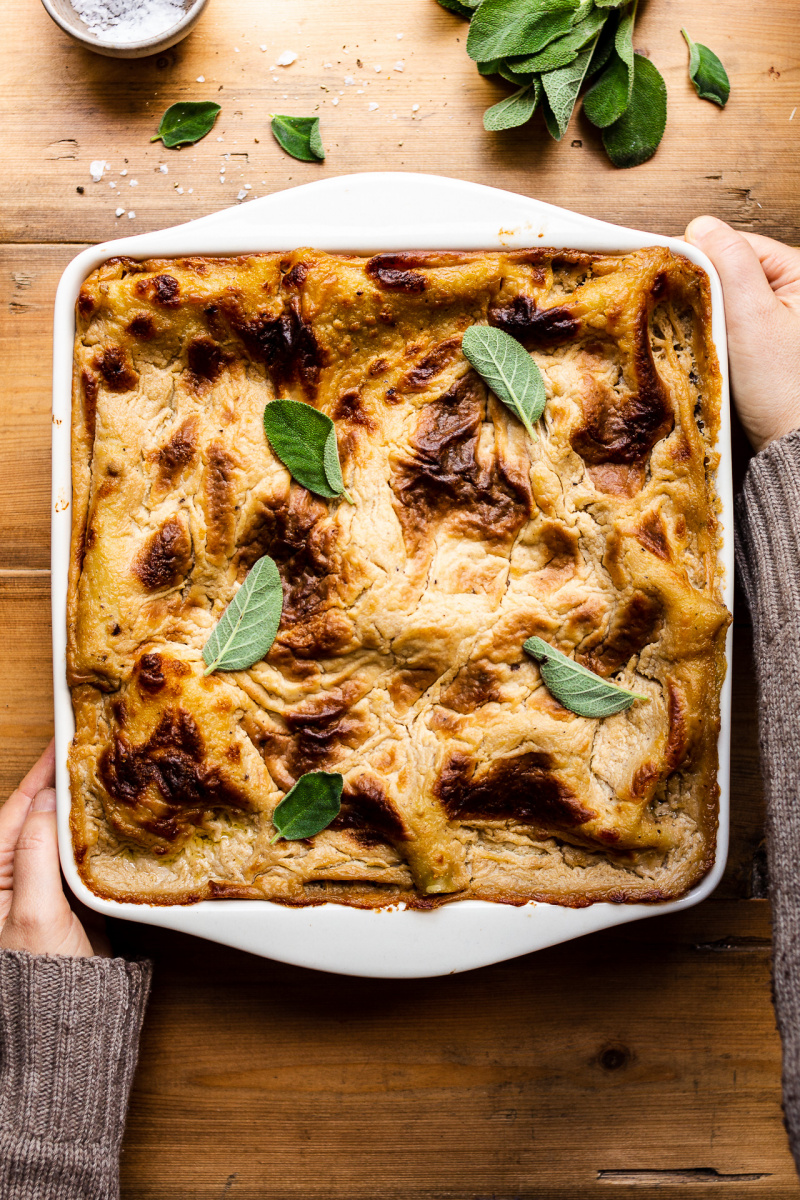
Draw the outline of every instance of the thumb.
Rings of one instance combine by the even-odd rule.
[[[38,792],[18,837],[14,858],[12,901],[0,942],[5,948],[25,949],[32,953],[57,953],[71,932],[72,914],[62,889],[58,855],[54,790],[47,788]]]
[[[685,239],[707,254],[720,276],[729,318],[733,317],[736,323],[741,318],[746,322],[763,317],[778,304],[755,249],[742,235],[725,223],[711,216],[706,215],[694,219],[686,229]]]

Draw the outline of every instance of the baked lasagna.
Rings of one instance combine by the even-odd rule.
[[[659,902],[680,896],[708,871],[715,856],[719,711],[728,612],[722,603],[716,475],[721,380],[711,335],[708,279],[700,268],[662,247],[611,255],[536,248],[522,251],[384,253],[368,258],[315,251],[137,261],[111,258],[86,280],[78,299],[73,402],[73,535],[68,617],[68,670],[77,728],[70,754],[73,846],[84,882],[100,897],[162,905],[233,896],[285,903],[428,907],[467,898],[509,903]],[[280,628],[268,655],[247,670],[204,673],[202,646],[254,563],[268,554],[279,568],[285,598]],[[293,480],[264,437],[263,410],[277,397],[311,404],[333,419],[349,502],[319,499]],[[462,335],[474,324],[492,325],[516,338],[540,369],[548,396],[535,441],[461,354]],[[602,720],[577,716],[557,702],[522,643],[535,634],[600,676],[646,698]],[[310,839],[275,841],[271,813],[300,777],[312,771],[339,772],[345,781],[341,809],[331,826]]]

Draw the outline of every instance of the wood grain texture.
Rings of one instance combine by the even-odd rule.
[[[117,951],[155,956],[157,970],[123,1154],[123,1200],[293,1200],[490,1200],[608,1196],[797,1200],[800,1193],[780,1120],[780,1050],[769,995],[769,932],[753,673],[746,613],[739,608],[735,638],[731,856],[715,898],[679,916],[651,920],[460,977],[414,982],[356,981],[289,968],[171,933],[114,923]],[[653,162],[627,173],[609,167],[594,131],[578,116],[560,146],[535,127],[493,136],[482,131],[481,114],[506,88],[479,76],[463,51],[466,26],[430,0],[388,0],[373,10],[349,0],[212,0],[196,31],[172,52],[138,62],[103,60],[71,44],[35,1],[0,7],[0,88],[7,116],[0,138],[8,167],[0,201],[0,508],[0,616],[4,631],[0,677],[0,799],[48,740],[52,726],[49,584],[50,319],[57,277],[83,243],[178,223],[232,204],[247,182],[251,197],[328,175],[379,169],[434,172],[508,188],[614,221],[675,234],[700,210],[711,210],[740,226],[800,242],[800,111],[800,31],[796,0],[699,6],[684,0],[643,0],[635,44],[660,66],[670,91],[668,132]],[[218,99],[224,108],[216,130],[199,146],[176,152],[148,142],[164,108],[185,98]],[[688,82],[680,25],[722,55],[734,90],[725,112],[697,99]],[[270,112],[320,113],[328,158],[322,166],[296,163],[280,153],[267,128]],[[269,69],[284,48],[299,54],[293,67]],[[95,185],[88,164],[106,158],[112,169]]]
[[[701,6],[683,0],[642,0],[635,45],[650,54],[665,76],[670,98],[666,136],[654,160],[632,171],[616,171],[604,156],[597,133],[578,115],[559,146],[546,136],[539,118],[532,126],[498,135],[484,133],[481,113],[510,89],[480,76],[464,51],[467,25],[429,0],[386,0],[374,9],[351,0],[212,0],[191,36],[165,55],[136,61],[104,59],[78,46],[58,29],[34,0],[28,0],[22,18],[17,4],[0,5],[0,92],[5,110],[20,116],[5,123],[2,139],[10,164],[0,198],[0,227],[10,241],[91,241],[167,226],[233,204],[247,182],[251,197],[329,175],[380,169],[430,172],[489,183],[600,217],[664,233],[677,234],[698,211],[710,210],[746,228],[800,240],[800,196],[793,182],[800,159],[800,125],[789,117],[800,101],[800,30],[796,0],[757,5],[748,0]],[[169,103],[189,98],[218,100],[224,108],[213,133],[195,147],[169,151],[148,141]],[[732,78],[731,100],[724,111],[697,97],[689,81],[681,25],[720,54]],[[319,114],[328,155],[324,165],[296,163],[280,152],[269,131],[269,113]],[[91,183],[89,163],[100,158],[111,162],[111,172],[99,183]],[[284,49],[294,49],[299,59],[291,67],[270,69]],[[118,205],[137,217],[114,217]]]

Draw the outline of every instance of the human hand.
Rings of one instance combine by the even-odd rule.
[[[684,238],[707,254],[720,275],[725,301],[732,390],[736,409],[749,439],[756,451],[800,426],[800,251],[760,235],[738,232],[715,218],[702,215],[690,223]]]
[[[98,937],[94,949],[79,919],[68,903],[62,887],[57,846],[54,742],[44,752],[0,810],[0,949],[24,950],[30,953],[80,957],[109,953],[104,936]]]

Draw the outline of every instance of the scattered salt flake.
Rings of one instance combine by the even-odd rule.
[[[267,44],[260,44],[259,48],[262,52],[266,52],[267,48]]]
[[[344,84],[347,86],[354,85],[355,81],[353,77],[347,74],[344,78]]]
[[[789,121],[792,121],[797,111],[797,110],[796,106],[792,111],[792,112],[789,118]]]
[[[247,183],[245,184],[244,185],[244,189],[247,191],[251,190],[252,186],[248,183]]]
[[[242,188],[237,195],[237,201],[241,201],[247,198],[247,192]]]
[[[130,219],[132,219],[136,217],[136,215],[135,211],[131,210],[127,214]]]
[[[362,88],[357,89],[357,90],[356,94],[360,95],[364,94],[364,89]]]
[[[159,172],[166,175],[169,171],[168,164],[159,164],[158,167]]]
[[[219,183],[223,184],[225,183],[225,179],[224,175],[220,175]]]
[[[404,72],[404,60],[398,60],[393,64],[393,69],[398,72]]]
[[[377,73],[380,73],[382,69],[381,65],[375,65],[373,70]]]
[[[129,182],[129,186],[134,187],[138,186],[138,180],[136,179],[131,179]]]
[[[396,34],[396,39],[398,40],[402,40],[404,36],[405,35],[401,32]]]
[[[326,69],[332,69],[333,65],[331,62],[327,62],[323,64],[325,70]]]
[[[193,194],[194,190],[193,188],[189,188],[188,190],[188,194]]]
[[[234,47],[234,52],[239,53],[240,51],[238,47]]]
[[[298,56],[294,51],[286,50],[277,58],[276,63],[278,66],[285,67],[291,65],[296,61]]]
[[[184,192],[184,188],[181,186],[177,186],[175,190],[176,190],[177,194],[182,195]]]
[[[196,82],[200,83],[204,83],[206,78],[202,75],[196,78]]]
[[[122,216],[125,212],[124,208],[120,207],[118,207],[115,211],[115,215],[117,218]]]
[[[99,182],[102,178],[104,171],[108,168],[110,168],[110,164],[103,160],[94,160],[89,164],[89,169],[91,177],[94,182]]]
[[[415,104],[413,105],[412,106],[412,112],[416,112],[419,110],[420,106],[419,104]]]
[[[379,108],[379,104],[375,102],[370,102],[368,105],[368,111],[374,111]]]
[[[110,181],[108,186],[112,189],[116,189],[117,185],[116,182]]]
[[[127,176],[128,172],[126,167],[125,169],[120,170],[119,174],[122,176]]]
[[[398,115],[395,111],[391,115],[393,120],[396,120]]]
[[[334,106],[338,105],[339,101],[339,97],[333,97],[330,103]]]

